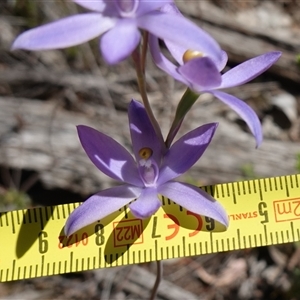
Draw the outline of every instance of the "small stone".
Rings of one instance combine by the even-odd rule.
[[[274,96],[270,99],[271,104],[275,107],[282,111],[291,124],[297,119],[297,102],[296,98],[292,95],[288,93],[283,92]]]

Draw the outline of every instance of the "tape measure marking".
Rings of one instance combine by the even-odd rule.
[[[63,229],[66,217],[77,207],[79,203],[0,213],[0,233],[6,243],[2,245],[2,257],[0,267],[0,281],[7,281],[86,270],[146,262],[156,260],[249,248],[296,241],[300,241],[300,205],[299,174],[280,177],[230,183],[204,187],[203,189],[219,200],[227,210],[230,218],[230,225],[228,230],[224,232],[221,225],[209,218],[199,216],[187,211],[169,199],[162,197],[163,208],[150,218],[142,221],[134,218],[126,207],[106,218],[79,231],[70,237],[64,236]]]

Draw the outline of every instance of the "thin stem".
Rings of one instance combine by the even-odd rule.
[[[149,35],[147,31],[144,31],[143,34],[143,42],[142,46],[141,61],[141,69],[143,74],[145,75],[146,61],[148,45],[148,39]]]
[[[149,102],[146,89],[146,85],[145,76],[142,69],[140,53],[138,48],[132,53],[132,57],[135,64],[135,66],[137,77],[138,84],[141,97],[146,111],[158,138],[161,140],[162,145],[164,145],[164,142],[162,134],[158,123],[154,115]]]
[[[157,265],[157,274],[155,283],[151,292],[151,296],[150,296],[149,300],[154,300],[157,294],[158,288],[160,283],[162,279],[163,271],[163,266],[162,261],[156,261]]]

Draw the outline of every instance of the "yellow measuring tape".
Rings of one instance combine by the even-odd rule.
[[[221,202],[230,216],[230,224],[227,230],[220,224],[209,218],[200,216],[187,211],[166,198],[162,198],[163,206],[157,213],[150,218],[145,220],[135,219],[127,207],[87,227],[68,237],[64,236],[63,229],[67,217],[79,204],[77,203],[0,213],[0,233],[1,239],[0,278],[1,282],[101,268],[148,262],[158,260],[196,255],[291,242],[300,241],[300,175],[286,176],[214,185],[202,188]]]

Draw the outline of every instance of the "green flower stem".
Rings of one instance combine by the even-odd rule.
[[[160,138],[162,144],[164,145],[164,141],[160,127],[154,115],[149,102],[146,89],[146,84],[145,75],[143,72],[143,67],[141,62],[141,58],[139,50],[139,48],[138,48],[132,53],[132,57],[135,64],[135,66],[137,77],[138,84],[141,97],[146,111],[152,124],[157,136]]]
[[[167,148],[169,148],[177,133],[183,121],[185,116],[199,97],[199,94],[194,93],[191,89],[187,88],[178,105],[175,116],[174,120],[170,129],[165,143]]]
[[[155,296],[156,297],[159,285],[162,279],[163,271],[163,266],[162,261],[156,261],[157,265],[157,274],[155,283],[151,292],[151,296],[150,296],[149,300],[155,300]]]

